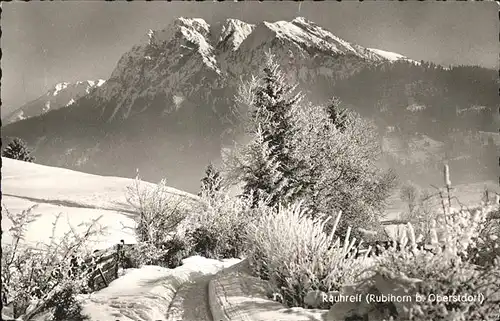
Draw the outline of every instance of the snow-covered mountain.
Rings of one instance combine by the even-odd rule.
[[[21,137],[34,148],[37,162],[99,174],[129,177],[135,176],[137,168],[145,179],[167,178],[172,186],[197,193],[201,176],[207,164],[220,156],[221,147],[232,142],[239,133],[235,131],[234,96],[241,81],[261,72],[266,53],[271,51],[289,79],[298,82],[301,90],[313,103],[323,102],[334,95],[367,112],[393,106],[391,122],[404,117],[400,115],[410,101],[420,105],[431,106],[427,99],[439,92],[434,105],[439,106],[456,92],[469,97],[456,103],[472,101],[476,104],[490,106],[490,98],[481,93],[486,90],[483,84],[478,89],[469,83],[469,70],[458,75],[465,85],[458,86],[456,74],[446,74],[447,79],[434,79],[436,73],[424,73],[426,66],[417,64],[404,56],[376,49],[368,49],[340,38],[333,33],[300,16],[290,21],[264,22],[252,24],[235,19],[229,19],[210,25],[200,18],[179,18],[162,30],[145,30],[143,39],[122,56],[107,81],[80,98],[69,97],[60,105],[65,106],[74,98],[73,107],[54,110],[54,103],[50,102],[50,111],[39,117],[17,122],[3,128],[3,137]],[[488,76],[481,71],[476,72],[475,79],[485,79],[489,87]],[[42,111],[47,99],[53,96],[55,90],[40,99]],[[377,111],[375,117],[390,117]],[[487,103],[479,102],[486,96]],[[379,85],[382,78],[387,84]],[[55,97],[62,95],[61,89]]]
[[[96,80],[79,81],[74,83],[64,82],[58,83],[45,94],[36,99],[24,105],[8,115],[3,121],[6,124],[32,117],[36,117],[53,110],[68,106],[72,104],[81,97],[90,93],[94,89],[101,86],[105,83],[105,80],[100,79]]]
[[[330,32],[303,18],[296,18],[291,21],[264,22],[254,25],[235,19],[228,19],[222,23],[211,26],[202,19],[179,18],[165,29],[157,31],[150,30],[142,43],[135,46],[121,58],[107,83],[94,92],[93,96],[100,102],[101,115],[108,120],[124,119],[154,107],[159,98],[162,102],[159,112],[167,114],[180,107],[176,101],[182,100],[184,104],[197,106],[207,104],[213,106],[216,113],[224,112],[221,92],[238,84],[242,78],[258,70],[262,63],[265,52],[271,50],[284,65],[291,77],[311,85],[319,81],[333,82],[339,77],[345,77],[366,64],[388,61],[387,57],[339,38]]]
[[[17,110],[6,119],[7,123],[41,114],[68,105],[97,87],[88,97],[100,111],[100,115],[107,120],[126,119],[131,115],[141,113],[149,109],[155,109],[165,115],[177,110],[183,105],[194,107],[207,104],[218,115],[225,113],[224,106],[228,104],[225,93],[237,86],[242,78],[259,70],[265,53],[271,50],[284,65],[290,77],[314,88],[320,82],[330,84],[339,78],[347,77],[358,69],[368,64],[395,60],[394,56],[404,57],[396,54],[391,55],[379,50],[370,50],[342,39],[303,17],[299,17],[290,21],[264,22],[254,25],[235,19],[228,19],[212,26],[201,18],[178,18],[164,30],[149,30],[144,40],[122,56],[107,82],[80,82],[75,84],[61,83],[45,95]]]
[[[383,50],[372,48],[366,48],[370,51],[376,54],[385,58],[390,61],[406,61],[414,63],[418,65],[421,62],[418,62],[409,58],[398,53]]]

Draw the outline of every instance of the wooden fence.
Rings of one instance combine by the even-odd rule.
[[[125,253],[129,249],[134,245],[130,244],[124,244],[123,242],[104,250],[98,250],[93,253],[92,256],[85,260],[82,265],[86,267],[85,272],[88,276],[88,286],[93,291],[97,291],[106,287],[114,280],[118,278],[118,272],[120,267],[125,268],[130,268],[130,260]]]

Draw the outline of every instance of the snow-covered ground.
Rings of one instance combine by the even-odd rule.
[[[182,265],[174,269],[169,269],[156,266],[145,266],[141,268],[124,270],[122,276],[110,283],[108,287],[88,295],[78,295],[84,312],[92,320],[144,321],[149,320],[176,321],[181,320],[198,321],[213,321],[212,312],[232,311],[232,315],[268,316],[267,320],[291,316],[295,320],[320,320],[320,314],[311,319],[312,312],[308,314],[303,309],[279,310],[280,304],[270,301],[264,297],[256,297],[250,288],[241,288],[240,279],[225,279],[224,293],[221,298],[215,297],[220,291],[212,293],[209,301],[209,283],[215,274],[242,261],[238,259],[219,261],[196,256],[182,260]],[[133,208],[126,202],[126,187],[134,185],[134,180],[115,177],[107,177],[87,174],[69,170],[2,158],[3,165],[2,196],[3,207],[12,212],[22,211],[33,205],[39,205],[34,211],[41,216],[29,228],[26,242],[49,242],[53,222],[56,214],[63,213],[63,217],[58,226],[59,235],[68,230],[68,224],[74,225],[89,221],[102,215],[101,224],[108,227],[110,233],[103,236],[94,244],[96,248],[103,248],[114,245],[123,239],[128,243],[136,242],[130,230],[123,229],[123,225],[133,226]],[[191,201],[199,200],[196,196],[170,188],[170,193]],[[2,223],[2,230],[7,230],[12,223],[4,216]],[[233,311],[236,303],[242,300],[247,304],[237,306],[237,311]],[[2,242],[9,242],[8,233],[4,233]],[[37,320],[46,320],[46,315],[40,315]],[[151,183],[142,183],[146,186],[153,187]],[[264,312],[261,307],[268,307]],[[232,293],[239,293],[235,297]]]
[[[170,269],[154,266],[145,266],[139,269],[127,269],[125,275],[114,281],[106,288],[92,294],[80,296],[83,307],[83,312],[91,317],[91,320],[118,320],[122,321],[153,320],[171,321],[184,320],[194,321],[199,320],[210,320],[211,316],[207,304],[207,297],[208,293],[207,288],[189,292],[189,297],[180,297],[184,292],[179,289],[188,285],[194,284],[205,277],[216,273],[239,262],[239,259],[230,259],[223,262],[196,256],[182,260],[184,264],[174,269]],[[197,319],[186,318],[186,314],[199,310],[205,306],[208,308],[198,314]]]
[[[238,259],[219,261],[196,256],[183,260],[183,265],[171,270],[156,266],[145,266],[139,269],[128,269],[108,287],[89,295],[79,295],[85,314],[89,315],[91,320],[112,320],[129,321],[164,320],[168,321],[187,320],[213,320],[213,316],[225,315],[228,320],[312,320],[324,320],[325,310],[281,309],[279,303],[264,298],[259,287],[247,285],[252,277],[239,271],[233,276],[230,267],[242,261]],[[22,211],[33,205],[39,205],[34,211],[41,216],[31,226],[27,234],[27,242],[48,242],[56,213],[63,213],[63,220],[59,221],[58,232],[63,233],[69,229],[68,224],[75,225],[102,216],[101,224],[108,227],[110,233],[97,239],[94,248],[103,248],[114,245],[122,239],[127,243],[135,242],[134,235],[122,226],[133,226],[134,208],[126,202],[126,188],[135,184],[133,179],[92,175],[69,170],[2,158],[2,206],[12,212]],[[465,186],[456,186],[456,193],[466,202],[478,202],[484,184],[473,184]],[[195,196],[169,187],[166,191],[174,197],[180,197],[188,203],[200,200]],[[393,196],[391,210],[395,214],[405,206]],[[12,223],[3,215],[2,230],[6,231]],[[2,242],[9,242],[8,233],[3,233]],[[150,183],[142,183],[144,187],[155,187]],[[222,274],[213,275],[223,270]]]
[[[75,227],[82,223],[86,223],[101,217],[99,224],[107,228],[107,234],[95,239],[95,249],[105,248],[119,243],[122,239],[127,243],[135,243],[135,238],[131,230],[123,227],[133,227],[134,208],[127,201],[127,187],[133,186],[135,180],[123,178],[93,175],[65,169],[18,161],[2,157],[2,209],[15,213],[20,212],[32,206],[37,205],[33,212],[40,215],[36,221],[30,224],[27,234],[26,242],[30,243],[39,242],[48,242],[51,236],[52,224],[55,220],[56,215],[62,214],[56,229],[56,235],[60,236],[69,231],[70,225]],[[171,188],[167,188],[166,192],[171,194],[173,200],[179,197],[185,199],[187,204],[198,199],[194,195]],[[8,230],[12,223],[3,215],[1,227],[3,231]],[[3,233],[2,242],[11,242],[8,233]],[[141,182],[142,188],[153,188],[154,184]]]
[[[69,230],[69,225],[76,226],[101,216],[100,224],[107,227],[109,233],[101,236],[92,244],[96,249],[109,247],[124,239],[126,243],[134,243],[135,239],[132,231],[122,226],[133,226],[134,208],[126,201],[126,189],[134,184],[134,180],[130,179],[92,175],[69,170],[2,158],[2,211],[20,212],[36,204],[34,211],[40,217],[28,228],[26,243],[42,242],[46,243],[50,240],[52,225],[58,212],[64,214],[57,227],[57,236],[61,235]],[[211,320],[207,297],[207,277],[240,261],[239,259],[220,261],[195,256],[183,260],[183,265],[174,269],[168,269],[156,266],[145,266],[139,269],[126,269],[121,277],[111,283],[109,287],[88,295],[80,295],[85,314],[89,315],[91,320],[138,320],[176,320],[189,318],[190,314],[197,312],[201,320]],[[196,196],[171,188],[165,190],[175,198],[180,197],[188,204],[199,199]],[[2,230],[7,231],[13,223],[4,215],[2,221]],[[3,232],[2,243],[10,243],[9,233]],[[195,286],[194,291],[177,291],[191,284]],[[154,184],[142,182],[143,188],[153,188]],[[207,306],[205,311],[199,307]],[[39,319],[44,320],[43,314]]]

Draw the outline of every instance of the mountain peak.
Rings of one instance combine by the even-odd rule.
[[[55,96],[61,91],[67,88],[69,84],[69,82],[60,82],[62,83],[57,83],[54,87],[54,88],[51,92],[53,96]]]
[[[300,47],[305,47],[314,48],[339,54],[346,54],[351,53],[366,58],[362,49],[360,46],[353,45],[346,41],[335,36],[330,32],[318,26],[312,22],[307,20],[303,17],[298,17],[290,21],[284,21],[268,22],[264,21],[263,25],[273,32],[277,38],[290,41]]]
[[[233,51],[237,50],[241,43],[251,34],[255,27],[255,25],[247,23],[237,19],[227,19],[222,26],[222,29],[217,40],[217,47],[229,47]]]
[[[54,110],[71,105],[80,98],[90,93],[94,89],[101,86],[106,82],[102,79],[91,80],[72,82],[61,82],[56,84],[44,95],[22,106],[3,119],[6,124],[25,119],[42,115],[52,110]]]
[[[160,30],[153,30],[151,29],[147,32],[148,42],[151,45],[160,45],[163,43],[168,42],[179,32],[184,35],[189,34],[197,33],[204,37],[208,35],[210,31],[210,25],[204,20],[200,18],[189,18],[179,17],[174,20],[167,28]]]
[[[77,80],[76,85],[86,85],[90,87],[98,87],[102,86],[105,82],[106,81],[102,79],[98,79],[96,80],[92,80],[78,81]]]
[[[300,23],[309,23],[311,22],[304,17],[300,16],[297,17],[295,17],[292,21],[293,24],[295,22]]]
[[[210,30],[210,26],[204,19],[200,18],[188,18],[180,17],[174,20],[174,26],[182,26],[186,27],[191,28],[201,33],[207,34]]]

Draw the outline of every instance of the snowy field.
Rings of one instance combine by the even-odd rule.
[[[134,226],[132,218],[135,213],[134,209],[127,201],[127,187],[133,186],[135,180],[126,178],[97,176],[60,168],[46,166],[18,161],[2,157],[2,209],[15,213],[25,210],[32,206],[37,205],[33,212],[41,216],[29,227],[26,242],[48,242],[56,215],[61,214],[56,230],[56,235],[60,236],[69,230],[69,225],[76,227],[80,224],[89,222],[100,217],[99,224],[107,228],[106,234],[95,240],[95,249],[105,248],[117,244],[122,239],[127,243],[135,243],[135,238],[130,228]],[[186,199],[187,203],[198,200],[197,196],[170,188],[166,190],[174,199],[179,198]],[[3,215],[2,230],[7,230],[11,226],[11,222]],[[154,184],[142,182],[141,186],[145,188],[152,188]],[[11,241],[5,233],[2,238],[2,243]]]

